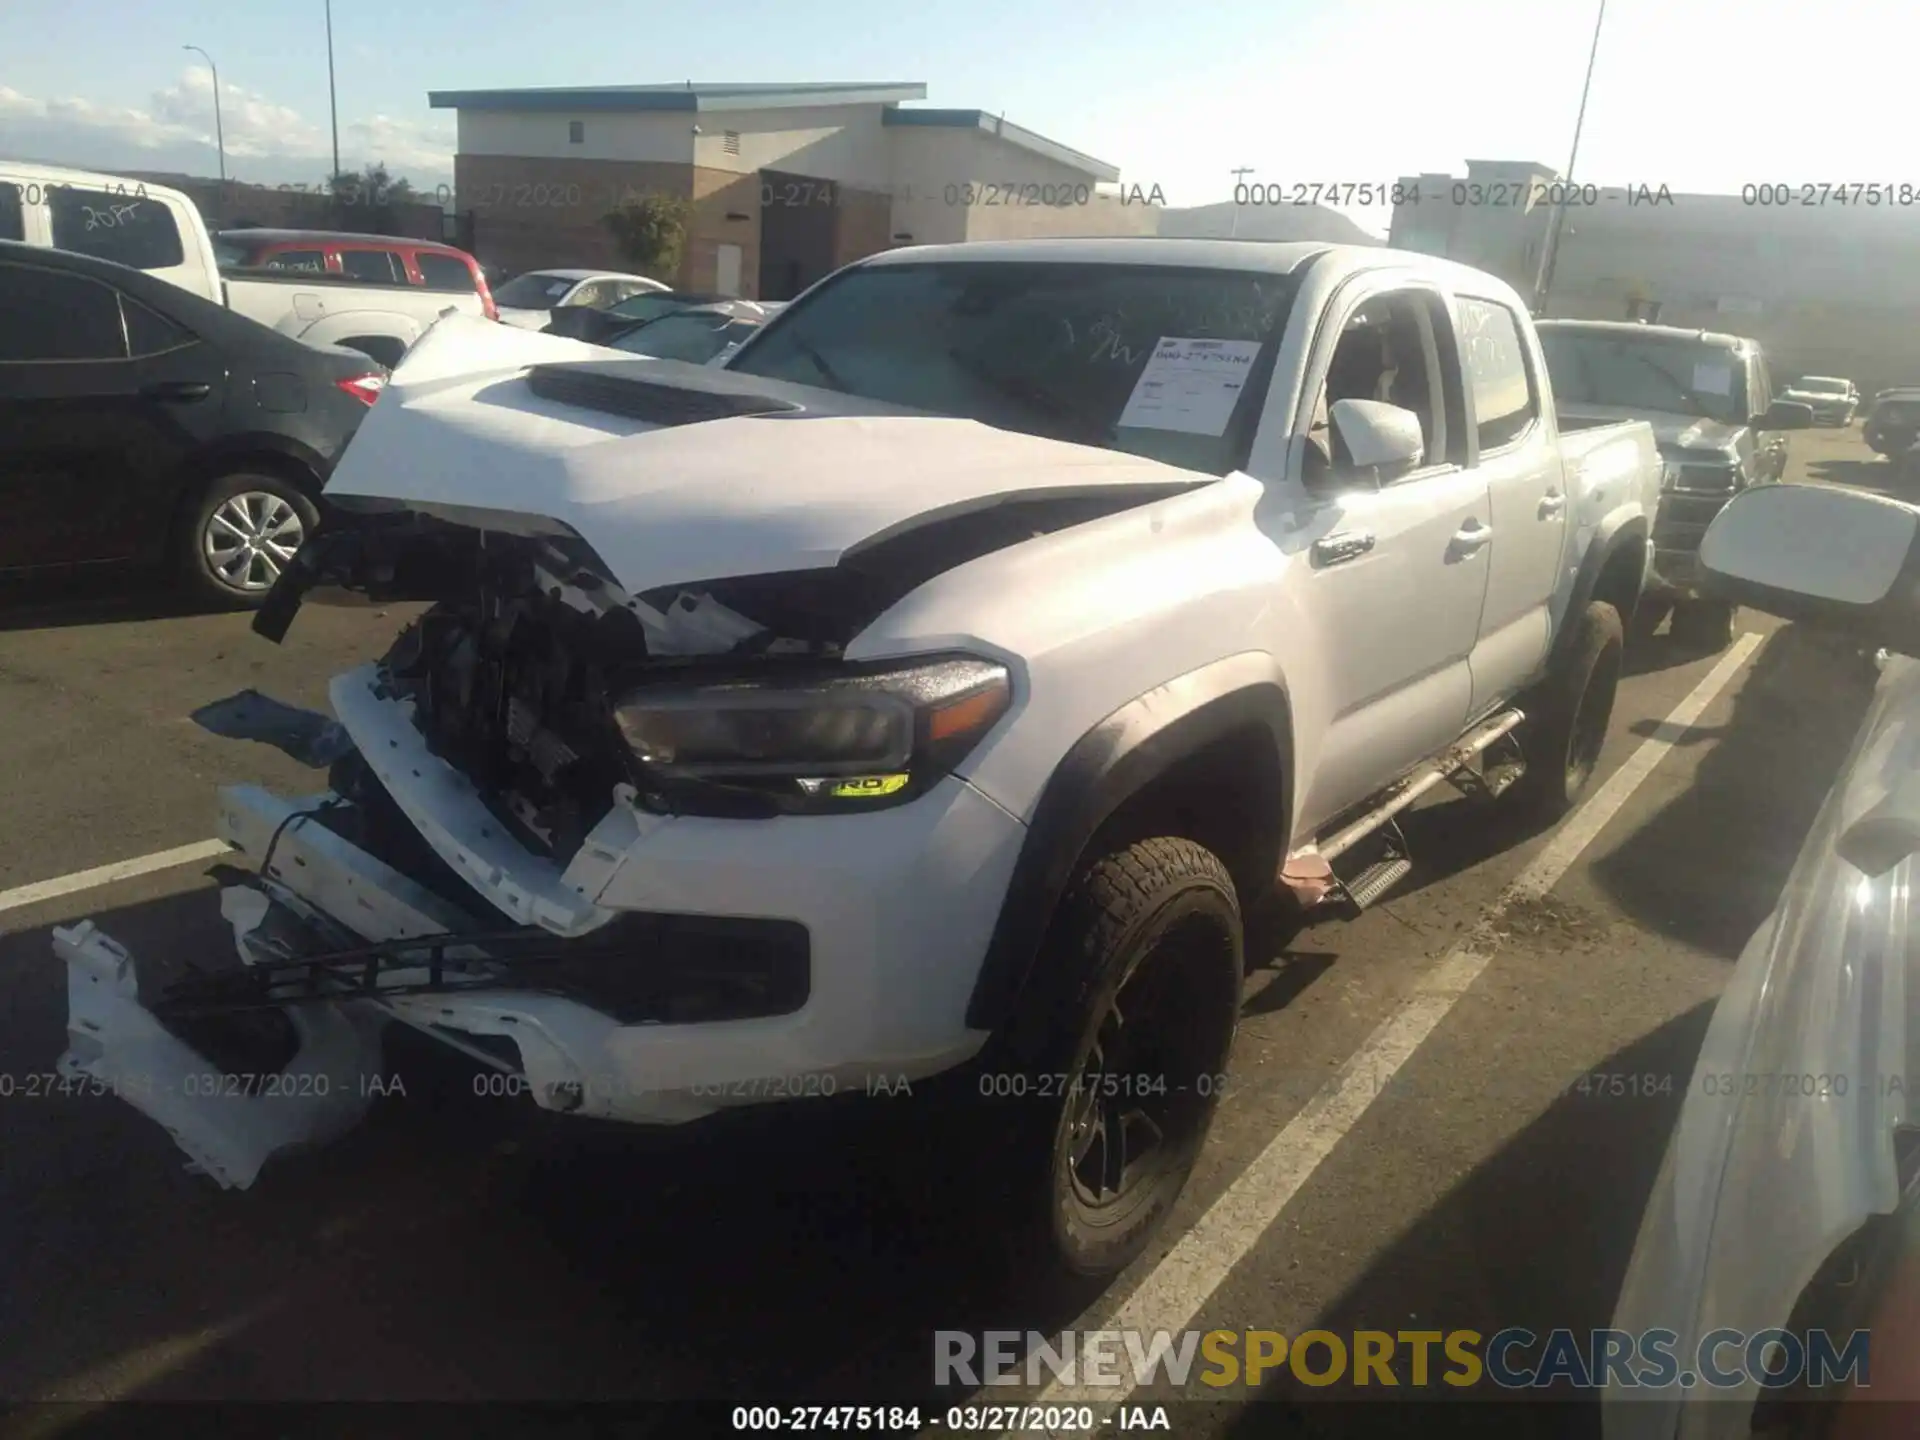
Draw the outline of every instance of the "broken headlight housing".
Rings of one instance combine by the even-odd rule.
[[[952,770],[1006,712],[1011,702],[1010,676],[1006,666],[971,656],[949,655],[869,668],[808,669],[649,683],[623,694],[614,707],[615,723],[645,778],[642,801],[675,812],[719,814],[839,813],[879,808],[913,799]]]

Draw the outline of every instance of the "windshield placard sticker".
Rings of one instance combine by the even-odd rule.
[[[1171,431],[1217,437],[1223,435],[1261,347],[1261,342],[1161,337],[1141,374],[1118,421],[1118,427]]]
[[[1732,391],[1732,368],[1728,364],[1712,362],[1696,362],[1693,369],[1692,389],[1698,393],[1729,396]]]

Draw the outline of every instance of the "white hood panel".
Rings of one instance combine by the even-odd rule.
[[[970,421],[920,414],[807,387],[766,384],[766,393],[802,404],[798,412],[662,426],[536,396],[523,378],[531,365],[613,361],[611,352],[580,342],[450,315],[411,350],[347,449],[326,493],[393,499],[430,513],[490,511],[555,519],[588,542],[621,586],[633,594],[662,585],[831,566],[863,543],[935,516],[982,508],[1010,495],[1203,482],[1206,477],[1119,452],[1030,437]],[[701,367],[619,357],[639,374],[664,381],[703,374]]]

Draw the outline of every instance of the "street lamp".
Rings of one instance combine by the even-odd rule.
[[[329,179],[329,190],[333,189],[340,171],[333,43],[331,20],[331,0],[326,0],[325,7],[327,52],[329,83],[329,99],[332,142],[332,169]]]
[[[1589,60],[1567,170],[1561,185],[1562,197],[1555,209],[1543,244],[1534,297],[1534,314],[1543,315],[1557,257],[1558,242],[1567,206],[1567,188],[1571,185],[1605,13],[1606,0],[1600,0],[1590,50]]]
[[[219,218],[224,216],[227,182],[224,155],[224,139],[220,100],[220,84],[215,64],[210,54],[199,46],[183,44],[183,49],[197,53],[205,59],[212,76],[220,186],[220,201],[217,207]]]
[[[1230,222],[1230,238],[1237,238],[1237,224],[1240,205],[1237,196],[1237,191],[1242,182],[1240,178],[1247,174],[1254,173],[1253,167],[1240,167],[1229,172],[1235,177],[1236,183]]]

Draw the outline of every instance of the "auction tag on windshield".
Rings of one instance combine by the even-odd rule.
[[[1223,435],[1260,349],[1260,342],[1162,337],[1137,381],[1117,425],[1121,428],[1140,428],[1214,436]]]
[[[1694,364],[1692,389],[1700,393],[1720,395],[1730,395],[1732,390],[1732,369],[1729,365],[1709,362]]]

